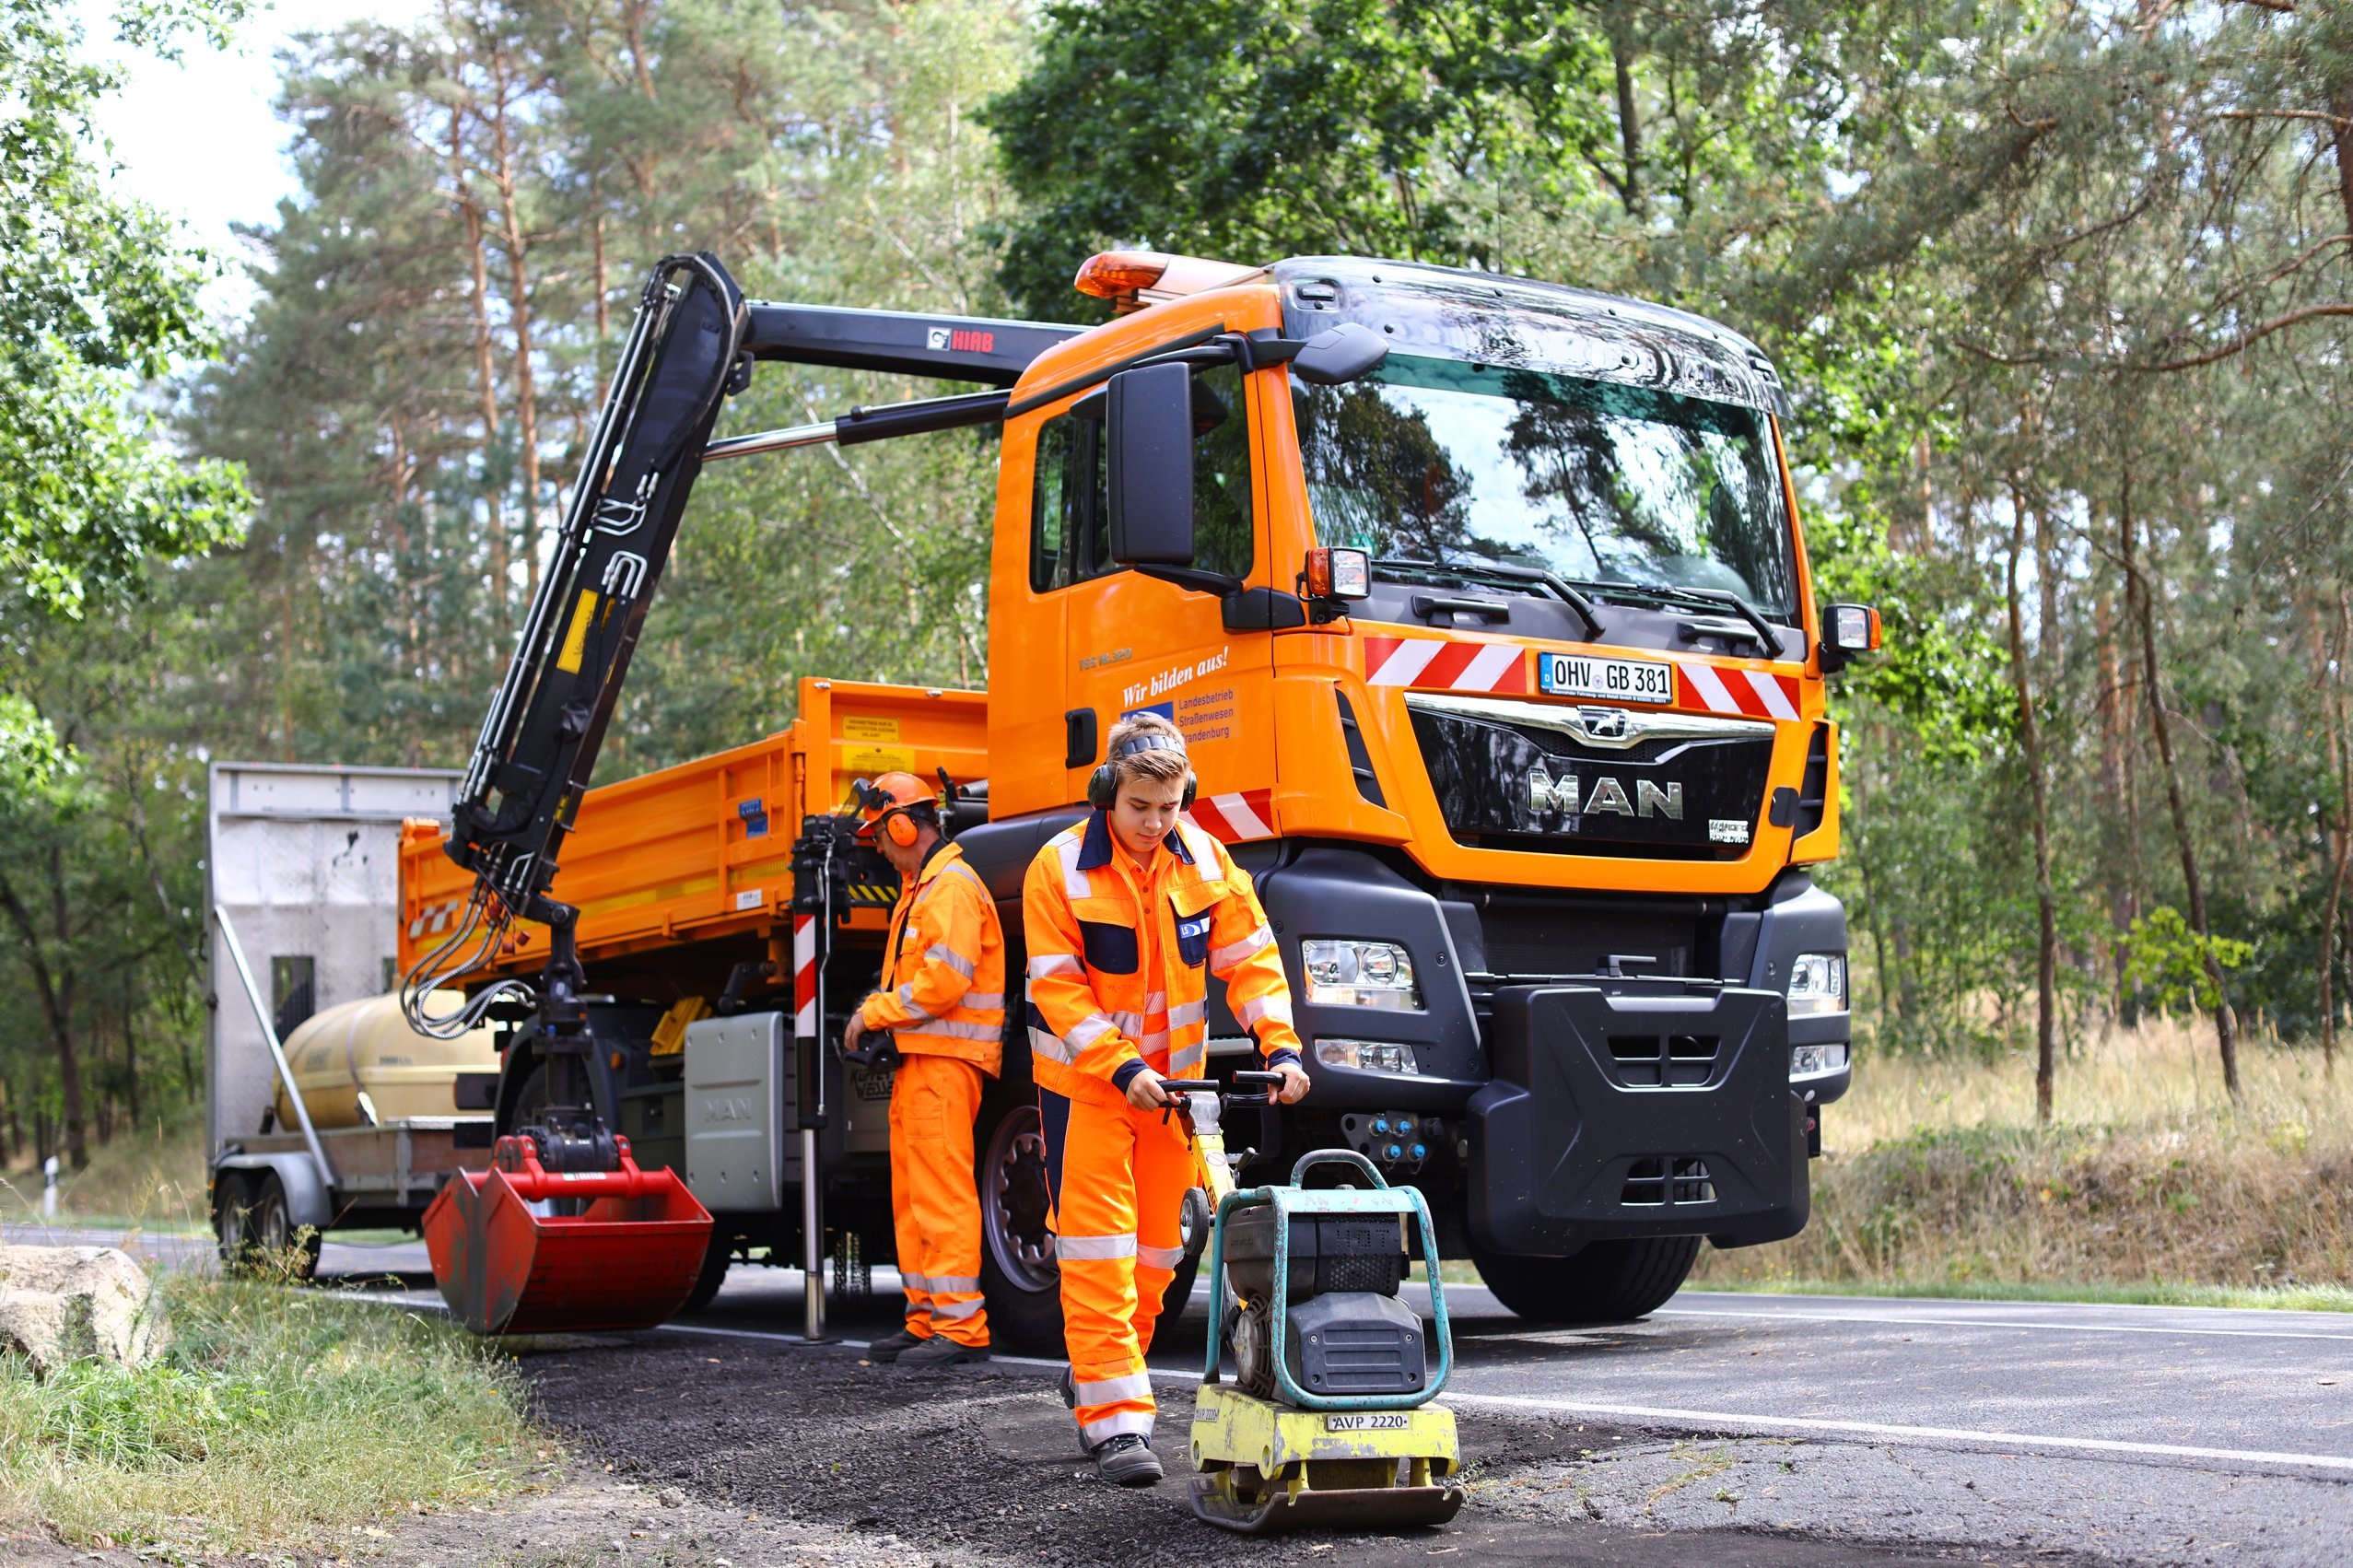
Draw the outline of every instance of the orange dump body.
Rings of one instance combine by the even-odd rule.
[[[743,934],[768,936],[782,928],[791,895],[790,852],[803,817],[843,810],[853,780],[898,768],[932,779],[942,767],[959,784],[987,777],[987,698],[982,693],[805,678],[800,684],[799,717],[787,729],[748,744],[588,791],[561,854],[551,895],[580,910],[577,939],[584,961]],[[404,971],[446,937],[472,893],[474,879],[443,854],[444,826],[428,819],[406,823],[401,847],[399,959]],[[508,945],[476,977],[534,973],[544,964],[546,933],[520,924]]]

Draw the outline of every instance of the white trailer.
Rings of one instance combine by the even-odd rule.
[[[410,1117],[390,1124],[313,1130],[296,1100],[299,1127],[276,1127],[273,1106],[285,1062],[282,1039],[314,1012],[393,989],[399,835],[404,817],[447,817],[460,774],[452,770],[219,762],[209,767],[206,840],[207,1137],[214,1221],[227,1257],[249,1244],[275,1251],[290,1246],[304,1227],[320,1234],[339,1223],[412,1223],[453,1168],[487,1163],[490,1116]]]

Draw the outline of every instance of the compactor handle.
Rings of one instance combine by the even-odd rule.
[[[1321,1163],[1344,1164],[1352,1165],[1369,1177],[1375,1188],[1386,1190],[1390,1187],[1368,1158],[1354,1150],[1325,1149],[1308,1152],[1294,1164],[1289,1185],[1293,1187],[1304,1187],[1305,1173],[1312,1166]]]

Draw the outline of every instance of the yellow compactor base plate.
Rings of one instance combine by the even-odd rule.
[[[1406,1410],[1317,1413],[1276,1405],[1218,1383],[1200,1387],[1190,1434],[1194,1511],[1204,1521],[1243,1533],[1268,1534],[1308,1525],[1344,1529],[1441,1524],[1454,1517],[1463,1502],[1457,1438],[1453,1412],[1434,1404]]]

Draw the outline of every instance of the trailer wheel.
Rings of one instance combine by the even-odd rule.
[[[1059,1267],[1055,1254],[1042,1124],[1035,1103],[1016,1103],[1006,1108],[983,1145],[977,1176],[982,1216],[982,1280],[993,1339],[1027,1353],[1056,1358],[1064,1353]]]
[[[322,1245],[318,1231],[306,1227],[298,1235],[290,1221],[290,1208],[283,1184],[275,1171],[263,1176],[252,1211],[248,1227],[252,1258],[259,1269],[298,1281],[307,1281],[314,1276]]]
[[[245,1266],[252,1243],[248,1223],[253,1197],[246,1176],[236,1171],[222,1171],[216,1176],[212,1190],[213,1223],[219,1259],[225,1270],[234,1271]]]
[[[1645,1316],[1661,1305],[1680,1289],[1695,1260],[1703,1238],[1692,1236],[1604,1240],[1590,1243],[1569,1258],[1541,1258],[1473,1253],[1482,1281],[1505,1308],[1525,1320],[1550,1324],[1585,1324],[1625,1321]]]

